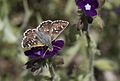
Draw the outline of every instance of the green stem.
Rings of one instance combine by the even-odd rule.
[[[29,9],[28,2],[27,0],[23,0],[23,4],[25,12],[25,14],[23,22],[21,26],[21,30],[23,33],[24,29],[26,29],[28,23],[30,18],[31,17],[33,12],[31,12],[33,11]]]
[[[60,79],[55,72],[55,70],[52,63],[49,63],[49,69],[51,76],[51,81],[60,81]]]
[[[86,36],[88,45],[87,50],[87,51],[89,58],[89,75],[90,73],[89,81],[94,81],[94,55],[91,51],[91,40],[88,32],[87,31]]]

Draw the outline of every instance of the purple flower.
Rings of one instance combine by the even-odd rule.
[[[99,5],[97,0],[74,0],[76,1],[76,5],[83,10],[86,15],[89,16],[93,16],[97,15],[97,13],[95,9],[98,8]]]
[[[120,5],[115,9],[115,13],[118,15],[120,15]]]
[[[34,58],[35,57],[46,58],[51,57],[55,55],[60,51],[58,50],[62,50],[61,49],[64,45],[64,41],[62,40],[56,40],[52,41],[53,50],[52,48],[52,50],[48,50],[48,46],[37,47],[31,48],[31,49],[24,52],[26,56]]]

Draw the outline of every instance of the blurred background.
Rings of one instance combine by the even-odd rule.
[[[21,47],[21,42],[23,35],[24,31],[29,28],[36,28],[39,24],[41,22],[44,20],[49,20],[47,19],[53,20],[60,19],[69,21],[70,23],[68,27],[60,37],[64,39],[65,41],[65,45],[63,49],[61,50],[59,54],[63,56],[64,60],[64,64],[57,67],[56,70],[57,74],[61,77],[61,81],[88,81],[89,74],[88,73],[89,67],[88,56],[86,51],[87,45],[87,41],[85,36],[84,33],[80,34],[80,32],[76,30],[76,25],[80,16],[77,13],[77,7],[74,0],[0,0],[0,81],[46,81],[50,75],[46,68],[45,70],[41,75],[34,77],[30,71],[24,69],[24,64],[27,62],[28,58],[24,55],[24,51]],[[104,0],[99,0],[100,5],[98,6],[101,7],[97,10],[99,15],[95,17],[93,22],[90,26],[90,36],[92,41],[91,45],[91,49],[95,55],[94,64],[94,72],[96,81],[120,81],[120,0],[106,0],[104,3]]]

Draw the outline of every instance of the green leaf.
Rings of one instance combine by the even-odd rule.
[[[99,16],[96,16],[93,22],[94,27],[99,27],[97,28],[103,29],[104,27],[104,23],[103,19]]]
[[[106,0],[98,0],[99,4],[99,7],[102,7],[105,3]]]
[[[95,61],[95,66],[100,69],[104,71],[112,71],[118,69],[118,67],[117,63],[111,60],[107,59],[100,59]]]
[[[13,32],[12,26],[10,24],[7,17],[5,17],[4,22],[4,36],[3,40],[6,42],[10,43],[14,43],[18,40],[17,39],[14,33]]]
[[[108,9],[112,9],[113,7],[110,2],[107,1],[104,5],[105,8]]]
[[[0,18],[0,31],[4,30],[3,29],[3,26],[4,24]]]
[[[86,74],[88,75],[83,76],[85,75],[79,75],[78,77],[78,81],[89,81],[90,74]]]
[[[73,0],[67,0],[67,3],[65,9],[65,14],[67,15],[71,15],[71,12],[74,10],[75,6],[75,1]]]

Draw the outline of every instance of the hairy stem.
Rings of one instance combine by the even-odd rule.
[[[55,70],[52,64],[53,63],[49,63],[49,69],[51,76],[51,81],[60,81],[60,79],[55,72]]]
[[[89,81],[94,81],[94,55],[91,51],[91,40],[88,32],[87,31],[86,36],[88,45],[87,50],[87,51],[89,58],[89,75],[90,73]]]

